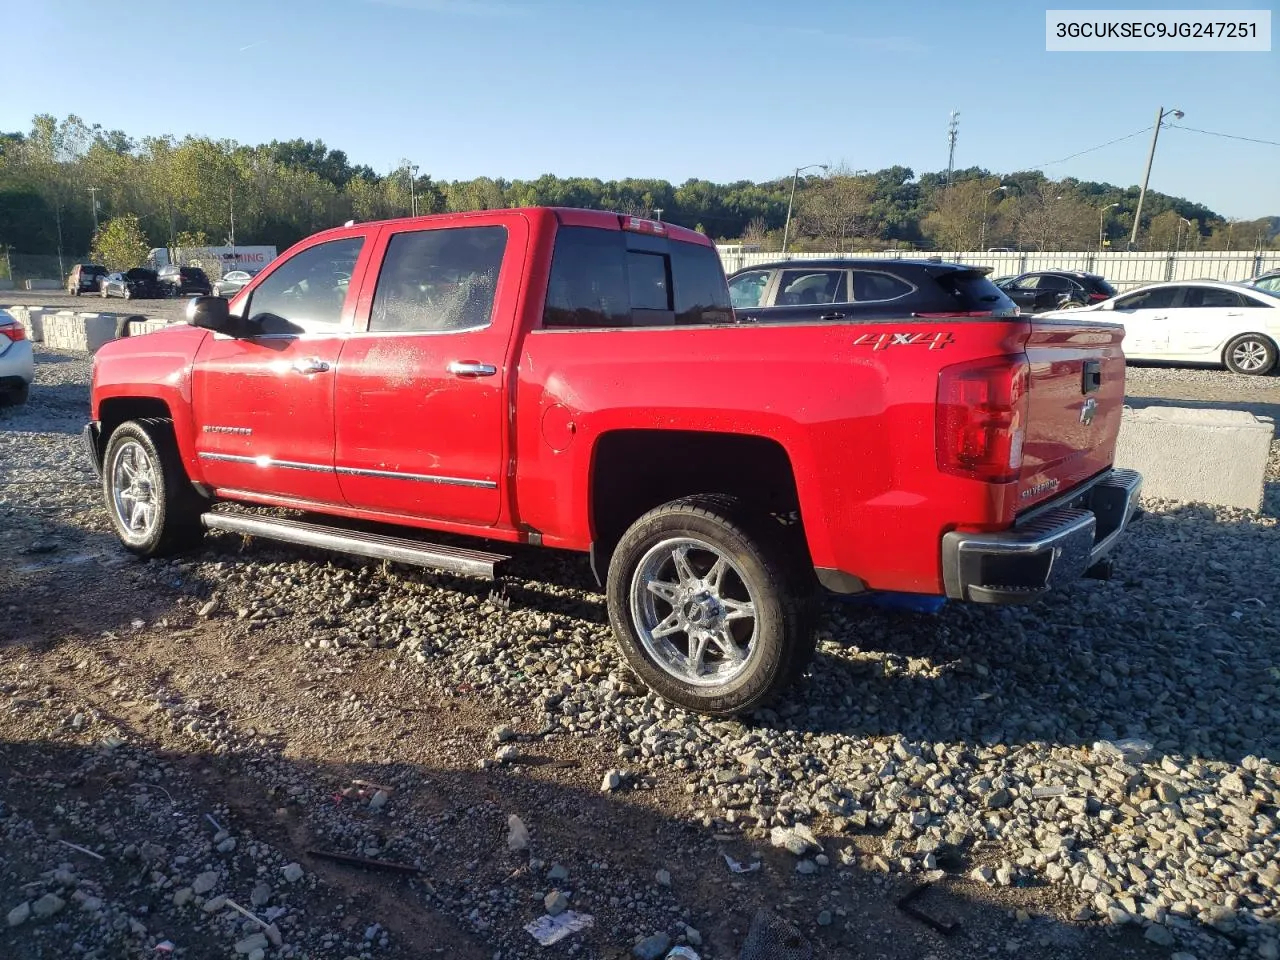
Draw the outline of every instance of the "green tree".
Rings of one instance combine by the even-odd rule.
[[[142,264],[150,249],[148,242],[140,227],[137,216],[127,215],[110,219],[101,226],[93,241],[92,257],[111,271],[123,271]]]

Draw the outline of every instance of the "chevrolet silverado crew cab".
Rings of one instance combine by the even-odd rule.
[[[149,557],[193,543],[208,528],[481,576],[497,575],[504,541],[583,552],[604,586],[611,623],[627,660],[651,688],[671,701],[714,715],[745,711],[769,698],[806,664],[812,649],[809,604],[820,586],[838,593],[903,592],[989,603],[1026,602],[1079,577],[1106,575],[1109,551],[1135,513],[1140,477],[1112,467],[1125,387],[1120,328],[1106,323],[1028,320],[978,269],[921,261],[912,282],[930,283],[935,309],[863,320],[749,320],[735,315],[717,252],[703,235],[673,225],[598,211],[536,208],[488,211],[349,225],[312,236],[287,251],[232,298],[192,299],[186,324],[107,344],[94,357],[91,420],[84,433],[115,529],[128,550]],[[475,547],[428,543],[423,530],[487,540]]]

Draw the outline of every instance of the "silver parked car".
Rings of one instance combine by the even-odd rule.
[[[247,285],[258,270],[234,270],[225,274],[218,280],[213,283],[212,288],[213,296],[232,297]]]

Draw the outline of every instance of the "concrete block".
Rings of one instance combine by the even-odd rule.
[[[1238,410],[1165,407],[1149,407],[1141,409],[1124,409],[1115,460],[1117,466],[1138,470],[1144,477],[1143,496],[1226,506],[1256,511],[1262,506],[1267,463],[1274,432],[1274,422]]]
[[[35,342],[41,342],[44,338],[44,318],[56,311],[51,308],[40,306],[29,306],[25,308],[26,319],[24,323],[27,330],[28,338]]]
[[[170,322],[162,318],[147,318],[143,319],[131,319],[128,324],[128,335],[131,337],[152,333],[165,328],[170,325]]]
[[[107,342],[115,339],[116,325],[116,316],[112,314],[77,313],[69,311],[60,311],[44,317],[44,342],[48,347],[68,350],[94,352]]]
[[[15,282],[11,279],[6,278],[4,279],[0,279],[0,290],[15,290]]]
[[[59,281],[46,279],[28,279],[25,283],[25,289],[29,291],[48,290],[58,290],[63,288]]]

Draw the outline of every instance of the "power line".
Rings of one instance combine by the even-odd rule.
[[[1137,131],[1089,148],[1059,159],[1033,165],[1031,169],[1057,164],[1132,138],[1143,134],[1153,129],[1150,125]]]
[[[1280,142],[1211,131],[1171,123],[1167,125],[1173,129],[1183,130],[1224,138],[1276,146],[1280,146]]]

